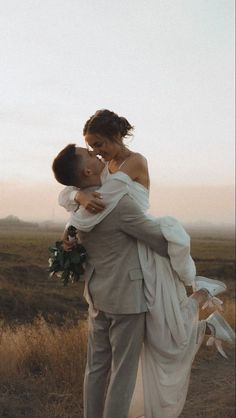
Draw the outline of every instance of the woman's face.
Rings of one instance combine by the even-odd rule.
[[[94,152],[96,155],[100,155],[105,161],[110,161],[116,157],[121,150],[122,144],[122,142],[120,142],[112,141],[107,138],[97,134],[86,134],[85,137],[85,141]]]

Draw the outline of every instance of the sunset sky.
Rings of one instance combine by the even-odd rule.
[[[0,115],[1,137],[0,170],[0,218],[13,213],[23,219],[37,219],[66,220],[67,216],[57,205],[57,195],[61,187],[54,179],[51,170],[51,163],[56,154],[70,142],[83,146],[82,128],[85,122],[97,109],[108,108],[127,118],[135,127],[135,135],[130,145],[131,149],[142,153],[148,158],[152,187],[151,201],[154,214],[167,214],[179,217],[183,221],[196,221],[233,222],[234,210],[234,0],[228,0],[0,0],[0,46],[1,54],[0,77]]]

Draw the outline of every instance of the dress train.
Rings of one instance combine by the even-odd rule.
[[[145,293],[148,303],[149,310],[146,315],[146,334],[141,357],[136,385],[132,400],[128,418],[136,418],[140,417],[151,418],[178,418],[184,406],[187,394],[192,363],[205,335],[206,321],[199,321],[199,304],[192,296],[187,297],[184,286],[170,264],[169,260],[163,258],[154,253],[148,254],[151,250],[146,248],[146,261],[142,260],[142,266],[146,263],[146,271],[150,273],[145,282]],[[138,250],[142,251],[141,258],[145,255],[141,246]]]

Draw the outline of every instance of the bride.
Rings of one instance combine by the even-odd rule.
[[[209,340],[209,344],[215,342],[219,351],[225,355],[220,343],[222,339],[233,343],[234,333],[230,327],[220,314],[216,311],[203,321],[199,321],[198,314],[200,304],[218,304],[222,303],[215,296],[226,289],[225,285],[220,282],[197,276],[195,266],[190,254],[190,244],[188,236],[180,224],[172,217],[156,218],[156,222],[160,224],[162,232],[168,243],[168,251],[170,259],[164,259],[145,246],[142,242],[138,242],[138,250],[145,281],[145,295],[148,306],[148,312],[146,316],[146,332],[142,355],[142,366],[139,370],[137,382],[130,409],[129,418],[134,418],[142,416],[146,418],[174,418],[179,416],[182,410],[186,399],[192,362],[207,330],[212,334]],[[98,192],[87,193],[75,188],[67,188],[62,191],[59,198],[60,204],[72,211],[69,223],[84,231],[90,230],[111,212],[121,198],[128,192],[143,210],[147,211],[149,204],[149,179],[147,163],[144,157],[139,154],[130,151],[123,143],[123,139],[131,134],[133,128],[127,120],[107,110],[102,110],[95,113],[86,123],[84,129],[85,141],[94,154],[101,156],[105,162],[101,177],[102,186]],[[192,296],[187,297],[185,286],[192,286],[195,291]],[[73,213],[79,203],[79,209]]]

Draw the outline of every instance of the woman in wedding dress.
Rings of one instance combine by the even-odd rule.
[[[231,329],[221,315],[215,312],[206,321],[199,321],[199,305],[207,301],[220,304],[215,295],[225,290],[225,286],[220,282],[196,276],[195,265],[190,255],[190,239],[178,221],[170,217],[163,218],[153,218],[160,224],[162,232],[168,242],[168,250],[170,259],[164,259],[140,242],[138,242],[138,252],[144,276],[145,292],[148,308],[146,316],[146,333],[142,355],[142,365],[139,369],[137,382],[130,409],[129,418],[135,418],[143,416],[147,418],[176,418],[180,415],[186,399],[192,362],[201,344],[207,327],[212,333],[210,344],[216,339],[218,349],[224,354],[218,340],[225,340],[233,342],[234,335]],[[129,193],[144,211],[148,211],[149,203],[149,178],[146,160],[139,154],[131,152],[123,143],[123,138],[131,133],[132,128],[128,121],[107,110],[103,110],[95,113],[86,123],[84,129],[85,140],[95,153],[103,158],[106,162],[101,177],[102,187],[97,194],[88,194],[80,191],[77,196],[81,206],[77,212],[72,212],[69,223],[84,231],[89,231],[105,217],[115,206],[124,194]],[[63,192],[60,203],[68,207],[68,202],[71,197],[71,189],[67,194]],[[192,296],[187,297],[185,286],[193,286],[195,291]],[[101,193],[105,207],[103,211],[98,211],[103,206],[99,198]]]

